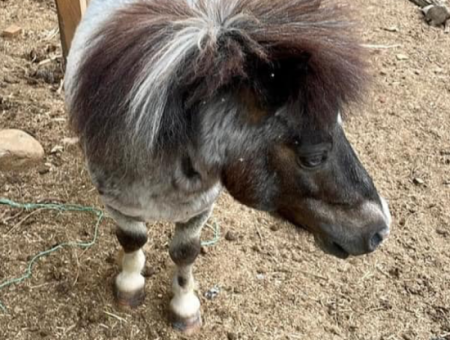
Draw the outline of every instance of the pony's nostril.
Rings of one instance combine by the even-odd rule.
[[[385,234],[384,230],[380,232],[377,232],[370,238],[369,243],[369,249],[370,251],[374,251],[383,241],[385,237],[386,233]]]

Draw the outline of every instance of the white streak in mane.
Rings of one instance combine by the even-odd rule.
[[[178,70],[183,66],[183,61],[196,51],[201,52],[205,45],[215,45],[218,37],[223,29],[228,29],[231,24],[243,19],[243,15],[238,15],[234,18],[229,18],[238,0],[210,0],[206,2],[206,12],[202,10],[199,3],[203,0],[186,0],[192,8],[196,16],[185,20],[176,21],[168,24],[167,28],[176,31],[168,38],[162,39],[161,46],[156,46],[157,53],[146,60],[144,70],[129,94],[128,99],[131,105],[131,110],[128,123],[133,127],[135,136],[140,138],[144,134],[150,150],[152,149],[159,131],[163,114],[170,99],[170,87]]]

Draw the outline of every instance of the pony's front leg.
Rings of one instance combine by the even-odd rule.
[[[195,289],[195,283],[192,271],[194,263],[201,249],[200,235],[203,226],[206,222],[210,215],[211,209],[184,223],[177,223],[174,236],[170,246],[170,255],[177,267],[172,286],[173,292],[173,297],[170,303],[170,308],[173,319],[173,326],[177,329],[188,335],[194,333],[200,329],[202,325],[200,309],[200,302],[194,291]]]
[[[114,290],[116,301],[119,305],[126,307],[136,307],[143,303],[145,296],[145,289],[144,291],[145,280],[141,273],[145,265],[145,256],[141,248],[147,243],[147,231],[144,223],[133,218],[124,215],[114,209],[108,208],[108,212],[117,224],[117,228],[116,233],[118,240],[122,247],[119,257],[119,264],[121,271],[116,278]]]

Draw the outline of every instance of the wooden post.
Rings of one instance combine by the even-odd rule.
[[[89,0],[56,0],[56,4],[58,13],[59,25],[64,59],[67,57],[75,31],[86,9]]]

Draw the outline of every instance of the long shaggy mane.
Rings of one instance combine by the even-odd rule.
[[[199,101],[206,101],[237,79],[252,81],[248,66],[257,61],[263,63],[273,63],[282,58],[293,58],[307,54],[309,71],[306,83],[308,114],[323,115],[335,114],[336,107],[358,99],[366,77],[364,53],[353,33],[354,28],[349,22],[345,7],[336,5],[329,0],[137,0],[116,11],[93,35],[92,44],[79,67],[74,98],[69,105],[72,127],[95,149],[106,142],[113,143],[122,135],[130,134],[130,141],[137,139],[143,140],[150,151],[158,147],[158,137],[162,134],[174,135],[180,132],[190,108]],[[114,134],[110,131],[122,131]]]

